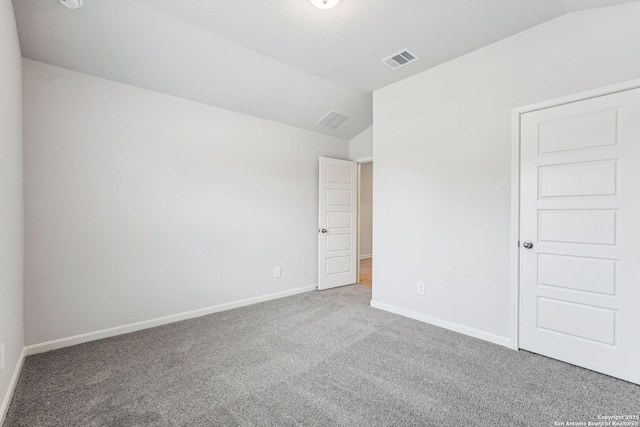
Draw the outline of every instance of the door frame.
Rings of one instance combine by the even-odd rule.
[[[357,284],[360,284],[360,273],[361,275],[360,266],[361,255],[360,238],[360,231],[361,223],[360,219],[361,207],[361,170],[362,164],[367,163],[373,163],[373,157],[372,156],[351,160],[357,163],[357,211],[356,250],[357,263],[356,272],[356,280]],[[372,258],[373,256],[373,247],[372,249]]]
[[[510,277],[511,281],[510,300],[510,347],[515,350],[519,350],[519,334],[520,270],[519,247],[520,223],[520,183],[521,179],[520,162],[521,141],[520,126],[521,116],[527,113],[558,106],[640,88],[640,79],[631,80],[549,100],[525,106],[512,109],[512,133],[511,156],[511,222]]]

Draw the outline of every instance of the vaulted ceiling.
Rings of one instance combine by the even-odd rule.
[[[516,33],[566,13],[629,2],[633,0],[344,0],[333,9],[319,10],[307,0],[246,0],[224,1],[198,0],[84,0],[84,8],[74,11],[68,10],[56,0],[14,0],[23,55],[27,58],[132,85],[350,140],[372,124],[372,91]],[[421,59],[400,69],[392,70],[379,61],[405,47]],[[331,109],[351,117],[335,131],[316,124]]]

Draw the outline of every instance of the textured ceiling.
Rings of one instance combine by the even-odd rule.
[[[333,9],[321,10],[313,7],[308,0],[249,0],[227,1],[193,0],[84,0],[84,7],[76,11],[67,10],[56,0],[14,0],[22,48],[25,57],[89,74],[347,139],[352,138],[372,124],[372,91],[563,14],[584,9],[623,3],[629,0],[344,0]],[[380,63],[381,59],[406,47],[421,59],[398,70],[392,70]],[[320,128],[316,122],[332,109],[352,117],[335,130]]]
[[[638,0],[564,0],[565,5],[568,13],[575,12],[595,8],[612,6],[627,3],[634,2]]]

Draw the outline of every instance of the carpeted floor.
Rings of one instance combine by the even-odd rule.
[[[313,292],[28,357],[4,427],[35,426],[440,426],[553,426],[555,421],[596,421],[599,415],[640,414],[640,387],[577,367],[522,351],[518,352],[369,307],[371,288],[358,285],[320,292]]]

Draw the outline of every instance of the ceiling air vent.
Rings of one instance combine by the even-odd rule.
[[[416,55],[412,53],[405,49],[397,53],[386,58],[381,61],[392,69],[396,69],[406,65],[419,59]]]
[[[317,124],[335,129],[350,117],[341,114],[334,111],[331,111],[321,119]]]

